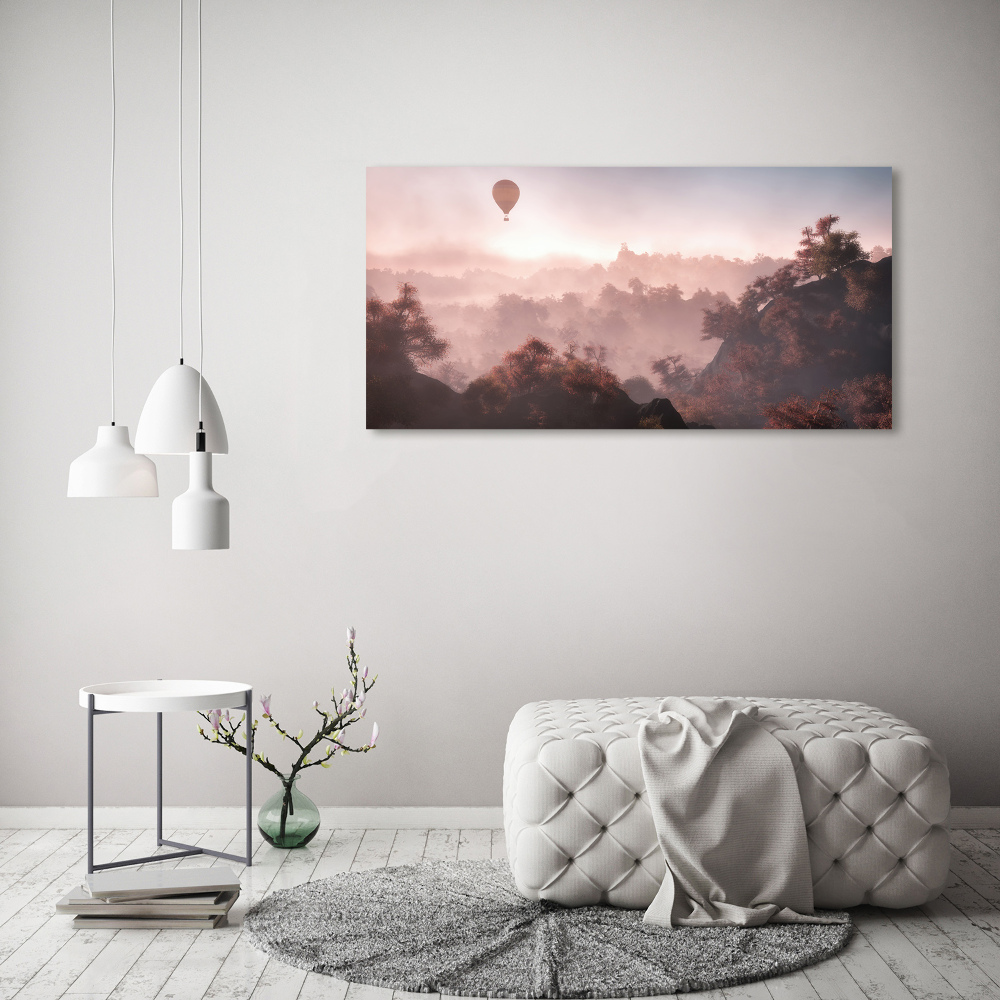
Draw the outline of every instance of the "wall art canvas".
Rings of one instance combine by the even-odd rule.
[[[892,170],[886,167],[786,168],[370,167],[367,174],[367,427],[374,428],[563,429],[889,429],[892,425]]]

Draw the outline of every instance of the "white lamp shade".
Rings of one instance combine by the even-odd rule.
[[[103,425],[98,427],[96,445],[74,460],[70,465],[67,496],[73,497],[158,497],[157,473],[155,464],[144,455],[135,453],[130,443],[127,425]]]
[[[139,419],[136,432],[136,449],[145,454],[187,454],[195,451],[199,419],[199,371],[190,366],[179,364],[167,369],[157,380],[149,394]],[[202,381],[202,419],[206,436],[206,452],[228,454],[228,440],[225,425],[217,402],[207,381]]]
[[[229,501],[214,490],[212,483],[212,456],[210,452],[190,452],[190,479],[188,489],[174,500],[172,506],[172,547],[176,550],[229,549]]]

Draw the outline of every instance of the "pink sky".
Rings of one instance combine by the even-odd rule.
[[[858,230],[863,247],[892,245],[892,168],[866,167],[800,168],[369,167],[367,181],[368,267],[388,266],[459,275],[466,267],[491,267],[510,273],[524,273],[553,261],[607,263],[625,242],[633,251],[752,258],[758,253],[774,257],[794,255],[802,227],[829,213],[839,214],[842,228]],[[502,177],[515,181],[522,192],[507,224],[491,196],[492,185]]]

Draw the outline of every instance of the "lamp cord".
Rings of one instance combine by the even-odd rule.
[[[199,340],[199,388],[198,407],[199,429],[203,428],[202,414],[204,351],[203,325],[202,260],[202,70],[202,1],[198,0],[198,174],[198,318]]]
[[[183,119],[184,92],[183,81],[184,61],[183,56],[184,20],[183,16],[184,0],[179,0],[179,96],[178,157],[180,229],[180,290],[179,313],[179,354],[180,364],[184,364],[184,300],[185,250],[183,155]]]
[[[114,207],[116,152],[116,91],[115,68],[114,0],[110,0],[111,42],[111,88],[112,94],[111,135],[111,188],[110,207],[111,267],[111,425],[115,427],[116,419],[115,371],[116,322],[116,272]]]

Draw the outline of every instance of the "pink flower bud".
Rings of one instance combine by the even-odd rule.
[[[379,726],[376,721],[373,725],[372,737],[369,745],[373,746],[375,745],[379,735]]]
[[[260,697],[264,717],[270,717],[270,702],[271,696],[270,694]]]
[[[356,633],[356,629],[353,627],[349,627],[347,630],[347,639],[348,643],[352,643],[355,641]]]

